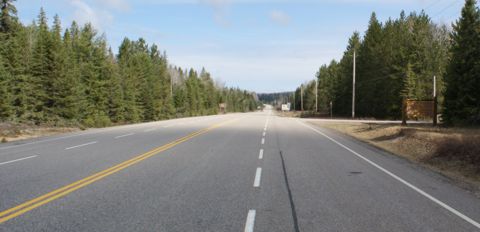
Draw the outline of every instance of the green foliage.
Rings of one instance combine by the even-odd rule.
[[[318,108],[320,112],[327,113],[330,109],[330,102],[332,102],[334,116],[347,117],[351,115],[352,95],[353,53],[356,52],[356,116],[365,117],[400,119],[402,98],[421,100],[432,99],[433,87],[433,76],[437,77],[438,94],[443,88],[443,79],[449,58],[449,37],[447,27],[434,24],[424,12],[411,14],[407,16],[403,11],[398,19],[390,19],[383,23],[379,22],[375,14],[371,15],[368,28],[362,40],[357,32],[350,37],[347,48],[339,62],[333,61],[328,65],[322,65],[316,75],[318,82]],[[313,82],[306,86],[304,97],[304,110],[313,110],[311,101],[315,96],[315,92],[309,90]],[[298,89],[295,96],[297,109],[300,108],[300,94]],[[439,101],[443,102],[443,96],[439,95]]]
[[[229,89],[217,86],[208,72],[203,68],[199,74],[191,68],[188,72],[169,65],[166,54],[161,52],[155,44],[150,45],[142,38],[135,41],[125,38],[116,57],[108,46],[104,35],[99,35],[90,23],[80,27],[75,21],[69,28],[63,31],[59,17],[55,16],[50,28],[45,11],[41,9],[38,20],[31,25],[25,26],[18,22],[13,0],[0,0],[0,120],[23,121],[56,125],[76,125],[80,123],[88,127],[104,127],[113,124],[149,121],[178,117],[214,114],[219,113],[219,103],[226,103],[228,112],[243,112],[255,110],[257,106],[256,94],[236,89]]]
[[[480,125],[480,61],[480,13],[476,5],[476,0],[466,0],[465,5],[462,10],[461,18],[456,23],[453,28],[451,53],[452,57],[448,69],[446,77],[445,102],[445,111],[443,117],[446,123],[452,125],[472,125],[470,124]]]
[[[10,33],[15,29],[17,22],[17,12],[16,8],[13,3],[16,0],[1,0],[0,3],[0,32],[3,33]]]
[[[4,67],[3,62],[0,56],[0,120],[5,120],[12,116],[11,98],[10,93],[8,90],[9,83],[10,77],[8,73],[6,71]]]

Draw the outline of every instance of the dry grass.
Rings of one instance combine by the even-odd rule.
[[[282,117],[299,117],[301,116],[301,112],[299,111],[275,111],[275,114]]]
[[[60,127],[38,126],[25,124],[11,123],[0,123],[0,141],[3,143],[20,140],[39,137],[52,135],[64,133],[77,131],[81,130],[79,128],[69,127]]]
[[[405,127],[395,124],[382,124],[350,122],[346,123],[322,122],[314,122],[316,124],[339,131],[398,155],[420,164],[438,171],[447,176],[459,181],[467,183],[480,190],[480,129],[438,128],[433,128],[428,125],[414,125]]]

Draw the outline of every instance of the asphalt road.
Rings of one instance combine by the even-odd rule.
[[[222,231],[476,231],[480,231],[480,199],[442,176],[360,142],[323,128],[315,127],[304,120],[278,117],[266,112],[262,112],[189,118],[101,129],[0,145],[0,231]]]

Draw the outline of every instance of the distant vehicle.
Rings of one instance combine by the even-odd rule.
[[[282,104],[281,106],[281,110],[284,111],[290,111],[290,107],[289,104]]]

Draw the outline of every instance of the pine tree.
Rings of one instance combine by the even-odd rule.
[[[73,44],[72,33],[67,29],[64,34],[62,44],[62,49],[57,51],[57,58],[62,65],[60,68],[62,71],[60,77],[55,80],[56,97],[55,106],[55,111],[58,116],[67,120],[79,121],[81,118],[80,113],[83,108],[84,99],[82,93],[83,89],[80,82],[80,72],[75,55]]]
[[[352,94],[352,86],[353,64],[353,56],[354,50],[358,56],[358,50],[361,44],[359,32],[354,32],[352,36],[349,39],[347,47],[344,53],[342,58],[339,63],[338,72],[338,83],[336,93],[337,91],[337,96],[332,104],[336,107],[333,108],[335,116],[351,116]]]
[[[381,101],[383,96],[379,97],[379,93],[382,89],[382,84],[381,86],[382,79],[385,74],[382,68],[386,66],[383,65],[382,42],[383,36],[381,23],[377,19],[375,13],[372,13],[367,31],[362,44],[359,49],[359,53],[357,67],[357,92],[358,98],[355,99],[359,102],[356,103],[358,115],[365,116],[379,116],[381,112],[379,101]]]
[[[16,0],[1,0],[0,3],[0,33],[10,33],[14,30],[16,30],[17,23],[18,19],[16,15],[17,15],[17,10],[13,3]]]
[[[108,114],[111,120],[116,123],[122,122],[125,120],[124,115],[124,107],[123,102],[124,96],[123,96],[121,76],[120,75],[118,66],[116,62],[114,55],[110,47],[108,54],[106,62],[106,71],[111,74],[108,84],[109,93],[108,108]]]
[[[447,70],[444,110],[443,118],[447,124],[454,125],[480,124],[480,90],[480,78],[479,73],[480,69],[479,65],[480,53],[480,14],[476,6],[476,0],[466,0],[462,11],[461,18],[457,21],[453,27],[451,52],[452,54],[451,60]]]
[[[145,40],[141,38],[136,41],[125,39],[120,46],[118,56],[115,57],[104,36],[97,36],[96,30],[88,23],[80,28],[75,21],[62,33],[60,18],[55,16],[52,28],[49,28],[45,12],[42,8],[37,21],[26,27],[18,21],[13,0],[0,0],[0,120],[14,120],[41,123],[55,123],[55,125],[74,123],[97,127],[108,126],[111,122],[122,123],[157,120],[166,118],[216,113],[218,109],[218,102],[227,101],[230,111],[242,111],[253,110],[256,106],[256,99],[254,94],[238,89],[228,89],[215,83],[208,72],[203,69],[199,75],[195,70],[184,71],[180,68],[170,68],[165,53],[161,53],[156,45],[149,46]]]
[[[12,115],[11,98],[10,93],[8,90],[9,83],[8,82],[10,78],[9,75],[5,69],[3,63],[2,57],[0,55],[0,121],[4,121],[11,117]]]
[[[33,92],[31,94],[31,98],[34,102],[30,103],[31,118],[29,118],[37,123],[48,120],[52,115],[53,99],[51,95],[53,82],[51,76],[53,69],[53,60],[51,42],[51,36],[48,27],[45,11],[41,9],[38,19],[38,28],[37,35],[33,50],[31,73],[32,77]]]

